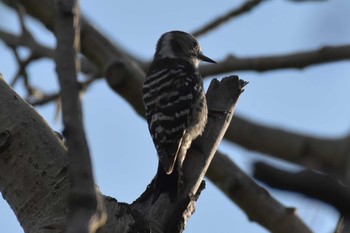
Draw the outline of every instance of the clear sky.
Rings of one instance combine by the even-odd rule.
[[[319,66],[314,66],[301,70],[291,69],[260,73],[254,72],[232,72],[241,78],[250,82],[238,103],[236,113],[258,122],[298,132],[327,137],[341,136],[348,133],[350,124],[349,88],[350,84],[350,65],[348,60]],[[218,61],[230,54],[241,57],[283,54],[292,52],[316,49],[322,46],[350,44],[350,0],[340,0],[300,3],[284,0],[271,0],[263,3],[251,12],[234,20],[199,39],[205,54]],[[84,98],[85,123],[92,156],[97,183],[104,194],[116,197],[118,201],[131,202],[142,193],[156,172],[157,158],[145,121],[138,116],[128,104],[108,87],[105,81],[101,80],[92,85]],[[143,59],[150,60],[153,55],[156,42],[161,34],[174,29],[191,32],[218,16],[241,4],[242,1],[144,1],[81,0],[82,11],[88,19],[113,40]],[[267,231],[258,225],[250,222],[242,211],[208,181],[207,187],[200,197],[195,214],[189,221],[186,232],[247,232],[262,233]],[[328,233],[332,231],[337,219],[337,212],[322,203],[297,195],[273,190],[272,195],[288,206],[296,207],[303,220],[317,233]],[[53,91],[58,89],[53,62],[43,60],[30,67],[29,73],[33,82],[44,89]],[[249,173],[252,162],[265,157],[223,141],[220,148]],[[12,233],[22,232],[14,215],[4,200],[0,200],[0,226],[3,232]],[[0,43],[1,64],[0,71],[6,80],[10,80],[16,71],[16,65],[4,44]],[[15,32],[19,31],[18,22],[13,13],[9,13],[5,7],[0,5],[1,16],[0,27]],[[42,26],[31,19],[29,26],[39,40],[50,46],[55,46],[54,37],[44,31]],[[61,124],[55,120],[55,105],[51,104],[37,109],[56,131],[62,130]],[[21,54],[25,56],[29,52],[22,49]],[[19,86],[17,92],[24,93]]]

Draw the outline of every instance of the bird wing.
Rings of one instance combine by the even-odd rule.
[[[187,61],[179,59],[163,59],[154,65],[154,70],[151,66],[149,73],[146,78],[144,86],[144,100],[146,108],[146,115],[152,137],[157,150],[160,162],[165,172],[168,174],[172,173],[176,159],[177,153],[183,136],[192,116],[193,102],[197,97],[194,87],[199,84],[200,78],[192,65]]]

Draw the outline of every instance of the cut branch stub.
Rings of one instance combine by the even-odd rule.
[[[234,109],[240,95],[243,91],[243,88],[247,83],[241,80],[236,76],[229,76],[220,81],[213,80],[207,92],[207,99],[209,111],[209,116],[207,125],[203,135],[193,142],[191,147],[188,151],[183,166],[183,186],[176,200],[171,199],[167,193],[161,193],[158,199],[153,204],[153,199],[159,192],[154,189],[153,181],[139,199],[134,202],[131,206],[133,210],[143,216],[145,221],[152,232],[182,232],[188,220],[194,212],[196,203],[201,191],[204,187],[203,178],[206,172],[218,146],[232,118]],[[215,114],[210,113],[213,109]]]

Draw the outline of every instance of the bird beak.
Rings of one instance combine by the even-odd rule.
[[[213,63],[217,64],[217,62],[204,55],[201,53],[199,53],[198,56],[199,59],[206,62]]]

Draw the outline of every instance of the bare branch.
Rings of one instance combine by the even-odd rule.
[[[51,93],[47,94],[45,93],[41,93],[41,95],[37,97],[38,96],[31,96],[27,98],[26,97],[27,102],[31,104],[33,106],[39,106],[44,105],[50,102],[55,101],[59,101],[60,95],[61,97],[60,92],[55,92],[57,93]],[[84,94],[88,89],[93,82],[97,80],[97,79],[94,77],[82,82],[78,82],[78,87],[80,95]]]
[[[295,68],[300,69],[312,65],[320,64],[328,62],[332,62],[346,60],[350,60],[350,45],[343,45],[341,46],[328,46],[315,50],[309,50],[311,51],[293,53],[285,55],[268,56],[264,57],[241,58],[237,58],[233,56],[228,56],[225,60],[221,61],[214,65],[204,65],[200,67],[200,71],[203,76],[207,76],[221,74],[230,72],[235,71],[268,71],[278,69]]]
[[[250,220],[258,223],[266,228],[271,232],[279,233],[310,233],[311,231],[301,220],[293,209],[284,207],[280,202],[275,199],[263,188],[256,183],[248,176],[226,156],[217,151],[206,175],[213,183],[245,212]]]
[[[276,168],[267,164],[259,162],[254,165],[254,177],[274,188],[300,193],[310,197],[315,198],[331,205],[337,209],[342,214],[349,214],[350,208],[350,191],[349,187],[343,184],[336,179],[328,175],[310,170],[304,170],[300,172],[290,172]]]
[[[11,48],[12,51],[18,64],[18,70],[15,75],[11,82],[11,86],[14,86],[20,78],[21,77],[28,81],[28,76],[26,70],[27,67],[31,60],[31,59],[28,58],[26,61],[22,61],[22,60],[20,57],[16,48]],[[30,93],[28,89],[28,94]]]
[[[84,130],[81,105],[79,97],[79,90],[77,78],[77,74],[79,67],[79,61],[78,56],[80,39],[79,8],[78,1],[56,0],[55,29],[55,33],[57,40],[56,57],[55,55],[56,68],[61,88],[61,93],[63,121],[65,127],[64,132],[68,147],[69,169],[69,177],[71,182],[70,199],[69,203],[70,211],[66,232],[71,233],[75,232],[84,233],[93,233],[106,222],[106,216],[103,204],[98,192],[96,192],[90,156]]]
[[[16,215],[18,220],[25,232],[31,233],[44,231],[48,229],[56,228],[58,232],[63,232],[67,214],[66,207],[67,194],[69,189],[69,184],[66,173],[68,163],[65,148],[62,143],[52,130],[38,113],[10,88],[0,76],[0,103],[1,107],[0,116],[0,153],[1,157],[0,168],[0,189],[3,197],[8,203]],[[27,195],[32,192],[35,195]]]
[[[41,58],[44,56],[48,56],[53,57],[53,52],[36,42],[34,38],[28,30],[24,20],[25,14],[25,8],[16,2],[15,8],[18,16],[21,28],[21,36],[15,36],[9,33],[0,30],[0,37],[7,45],[13,52],[15,57],[18,64],[18,70],[15,75],[11,83],[11,86],[14,86],[21,76],[24,80],[25,87],[29,96],[40,93],[37,89],[30,84],[28,75],[26,71],[27,67],[29,66],[31,62]],[[29,47],[31,53],[30,53],[29,57],[23,60],[19,55],[17,50],[20,45],[24,45]]]
[[[36,99],[30,98],[26,99],[28,103],[32,105],[33,106],[39,106],[44,105],[48,103],[53,101],[57,101],[59,99],[60,95],[59,93],[54,93],[50,94],[45,94],[41,97],[43,98]]]
[[[18,36],[12,34],[4,31],[0,29],[0,39],[6,43],[9,47],[14,48],[21,46],[27,47],[34,55],[31,55],[37,59],[45,57],[49,58],[53,58],[54,54],[54,53],[53,49],[47,47],[40,44],[34,40],[32,36],[30,37],[25,36],[27,35],[22,34]]]
[[[205,25],[201,28],[196,30],[191,34],[195,36],[196,37],[198,37],[220,26],[226,22],[238,16],[251,10],[255,7],[260,3],[264,1],[262,0],[248,0],[250,1],[245,1],[239,8],[235,8],[226,14],[222,16],[219,17],[213,21]]]
[[[37,59],[34,54],[31,54],[27,59],[23,60],[20,57],[17,51],[17,48],[10,48],[13,52],[19,67],[18,66],[18,70],[14,76],[12,80],[10,85],[13,87],[21,77],[24,81],[24,86],[27,92],[27,98],[42,98],[43,94],[39,89],[31,85],[27,71],[27,67],[29,66],[31,62]]]
[[[258,151],[266,154],[311,168],[319,170],[341,174],[345,171],[345,163],[349,149],[348,144],[348,138],[330,139],[324,139],[286,131],[286,130],[260,125],[249,121],[239,117],[235,117],[232,122],[226,133],[225,138],[242,146],[250,150]]]

